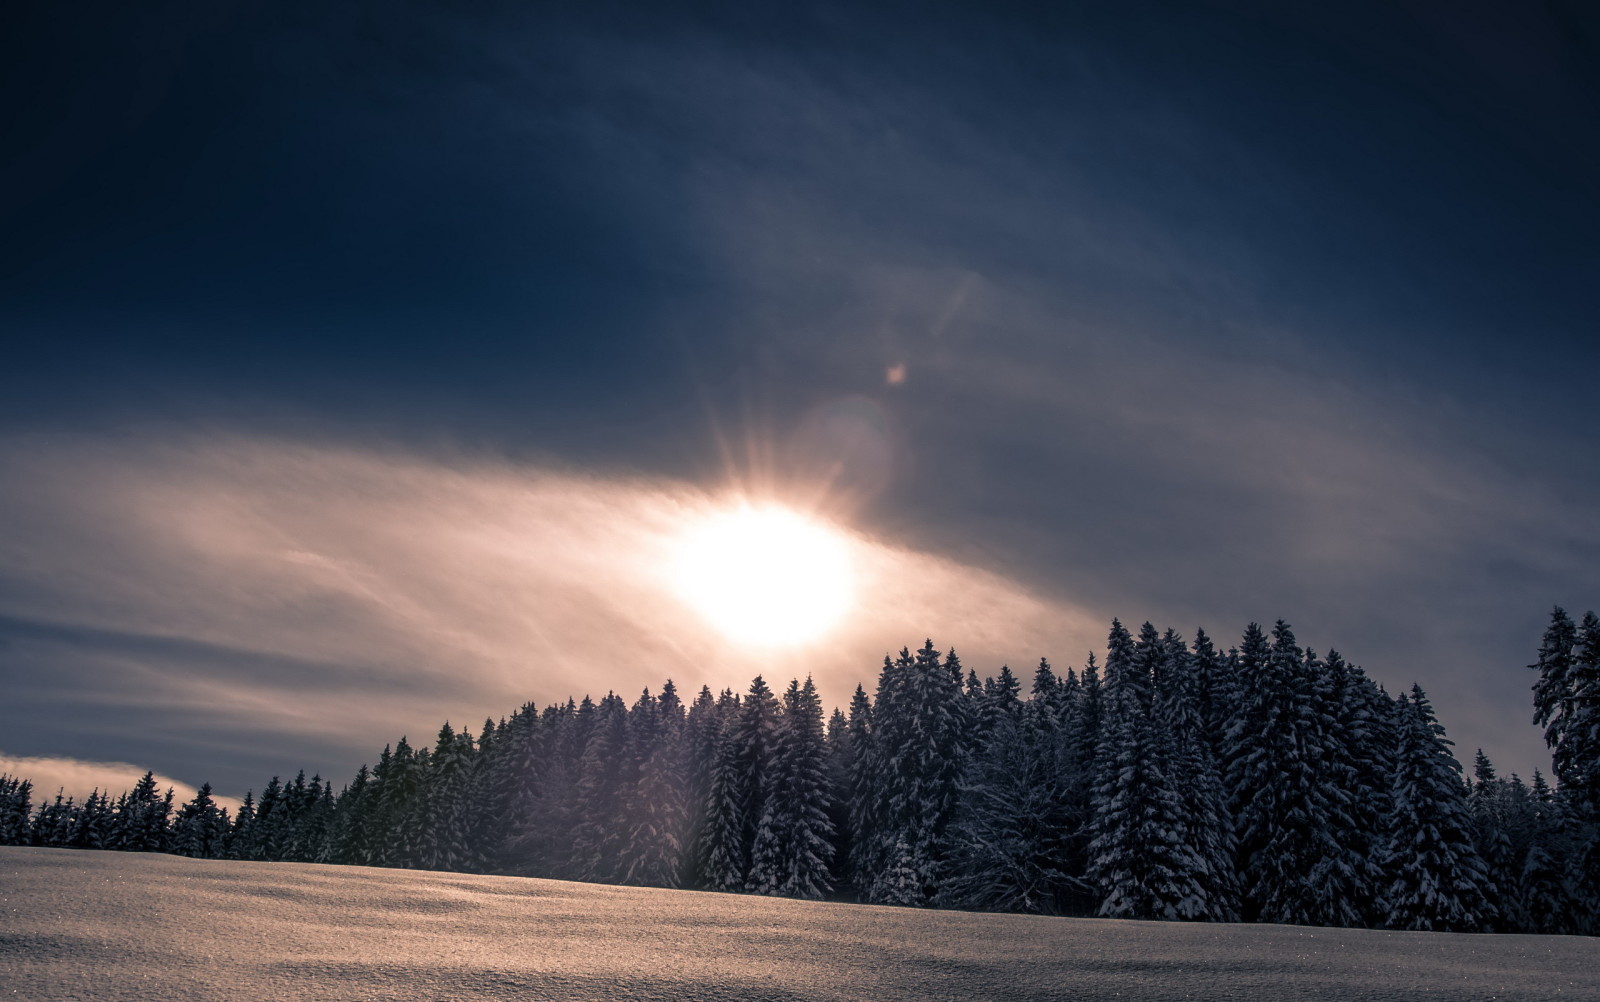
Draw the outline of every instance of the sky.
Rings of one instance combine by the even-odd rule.
[[[1600,360],[1600,20],[1581,4],[1452,3],[1007,4],[247,4],[50,7],[5,15],[0,192],[0,763],[122,788],[143,769],[234,797],[303,768],[343,782],[387,743],[585,694],[815,676],[830,706],[873,681],[884,654],[929,638],[980,672],[1079,667],[1115,618],[1235,642],[1247,623],[1288,620],[1303,645],[1337,649],[1393,692],[1422,684],[1465,760],[1480,746],[1507,772],[1549,768],[1531,713],[1531,662],[1552,606],[1600,608],[1600,402],[1593,375]],[[838,531],[855,570],[848,612],[825,634],[792,646],[749,645],[716,632],[673,588],[674,546],[742,497],[788,504]]]

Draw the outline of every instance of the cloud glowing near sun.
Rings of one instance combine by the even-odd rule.
[[[766,646],[795,645],[818,639],[844,615],[853,600],[852,569],[847,541],[839,533],[786,508],[743,506],[696,523],[681,539],[674,567],[674,583],[678,593],[724,635],[740,643]]]

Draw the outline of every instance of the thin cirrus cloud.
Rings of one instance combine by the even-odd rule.
[[[933,634],[982,670],[1088,646],[1104,627],[1082,611],[1040,597],[994,573],[878,542],[844,528],[857,578],[855,608],[831,634],[808,646],[778,650],[727,643],[699,619],[670,585],[673,548],[687,529],[730,500],[678,482],[241,437],[186,442],[145,439],[80,441],[11,439],[0,450],[5,482],[28,486],[0,497],[7,523],[19,528],[0,547],[1,660],[15,709],[6,731],[35,743],[79,741],[99,755],[145,761],[234,793],[301,766],[339,779],[401,733],[426,743],[443,718],[472,728],[521,704],[615,690],[629,697],[670,677],[683,689],[743,687],[759,672],[776,683],[813,673],[830,701],[842,704],[857,681],[870,685],[883,654]]]

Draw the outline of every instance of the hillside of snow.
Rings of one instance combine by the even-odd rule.
[[[1573,937],[1412,933],[1254,925],[1176,924],[926,911],[513,878],[336,866],[198,860],[165,855],[0,847],[0,997],[34,1000],[431,1000],[726,1000],[730,1002],[1123,999],[1452,999],[1600,999],[1600,940]]]

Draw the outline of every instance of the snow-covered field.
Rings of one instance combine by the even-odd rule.
[[[0,997],[36,1000],[624,1000],[864,1000],[1324,999],[1600,999],[1600,940],[1569,937],[1486,936],[1231,925],[1194,925],[934,912],[498,877],[301,864],[203,861],[170,856],[0,847]]]

